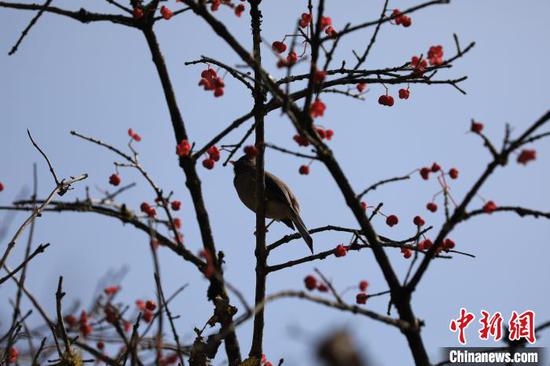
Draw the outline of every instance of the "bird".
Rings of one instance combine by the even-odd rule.
[[[283,223],[293,230],[296,228],[308,246],[313,254],[313,240],[308,231],[300,215],[300,206],[297,198],[289,187],[279,178],[269,172],[265,171],[265,197],[266,199],[265,212],[266,217]],[[238,195],[243,204],[252,211],[256,212],[257,205],[256,192],[256,160],[254,156],[249,156],[245,154],[236,161],[232,161],[234,168],[234,185]]]

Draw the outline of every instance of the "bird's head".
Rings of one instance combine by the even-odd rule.
[[[232,163],[234,167],[234,171],[236,174],[242,172],[248,171],[252,169],[253,170],[254,170],[256,165],[256,161],[254,157],[249,157],[249,156],[245,154],[235,161],[229,161]]]

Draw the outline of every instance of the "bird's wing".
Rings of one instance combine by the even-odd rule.
[[[286,204],[290,207],[295,210],[296,214],[300,212],[299,204],[297,199],[293,193],[290,189],[284,182],[274,175],[268,172],[265,172],[266,196],[267,200],[276,200],[282,202]]]

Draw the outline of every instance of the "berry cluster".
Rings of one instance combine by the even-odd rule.
[[[310,109],[310,115],[314,118],[321,117],[323,116],[326,109],[326,105],[318,98],[311,104]]]
[[[414,75],[418,75],[418,76],[422,75],[428,66],[427,62],[425,59],[421,59],[417,56],[412,56],[411,61],[411,66],[414,68],[413,73]]]
[[[295,51],[290,51],[285,59],[280,58],[278,62],[277,65],[278,68],[289,67],[293,66],[298,61],[298,57]]]
[[[173,14],[171,10],[165,6],[162,6],[160,10],[160,12],[162,16],[165,20],[168,20],[172,18]]]
[[[338,36],[338,32],[334,29],[332,25],[332,21],[330,17],[322,16],[321,19],[321,29],[324,30],[328,37],[335,38]]]
[[[383,95],[381,95],[378,99],[378,103],[382,105],[390,107],[394,105],[394,98],[391,96],[387,94]]]
[[[142,319],[147,323],[149,323],[153,320],[154,316],[154,312],[157,307],[157,306],[156,302],[152,300],[148,300],[145,302],[142,300],[136,300],[135,304],[140,312],[141,311],[142,315]]]
[[[308,27],[311,22],[312,18],[312,15],[309,13],[302,13],[299,21],[299,25],[301,28],[305,28]]]
[[[431,46],[428,52],[428,60],[431,66],[438,66],[442,64],[443,64],[443,46],[439,45],[435,46]]]
[[[328,290],[328,286],[324,283],[322,281],[318,281],[315,276],[311,275],[309,275],[304,278],[304,282],[306,289],[312,291],[316,289],[320,291],[321,292],[327,292]]]
[[[220,157],[220,153],[219,149],[215,146],[211,146],[207,151],[208,156],[209,157],[204,160],[203,160],[202,164],[205,168],[210,170],[214,168],[215,164],[215,162],[219,161]]]
[[[316,127],[316,130],[319,135],[320,138],[323,139],[330,141],[334,135],[334,131],[331,129],[324,129],[321,127]]]
[[[191,151],[191,146],[188,140],[187,139],[183,139],[180,143],[176,145],[176,153],[178,156],[185,157],[189,155]]]
[[[205,91],[213,91],[214,97],[220,97],[224,95],[224,90],[225,84],[222,78],[218,76],[216,71],[209,67],[201,72],[201,78],[198,85],[203,87]]]
[[[280,54],[285,52],[287,48],[286,44],[280,41],[274,41],[272,44],[272,50],[277,53]]]
[[[517,163],[525,165],[531,161],[536,160],[536,150],[532,149],[523,149],[517,158]]]
[[[392,16],[394,17],[394,21],[396,25],[401,25],[404,27],[410,27],[412,23],[412,19],[410,17],[403,14],[401,12],[399,9],[394,9],[392,12]]]
[[[156,209],[150,205],[146,202],[142,202],[140,206],[140,211],[146,214],[148,217],[153,218],[156,216]]]
[[[237,5],[234,10],[235,14],[237,17],[241,17],[241,16],[245,9],[245,5],[241,3],[242,4]]]
[[[363,280],[359,282],[359,288],[360,292],[356,294],[356,303],[359,304],[366,304],[367,298],[368,300],[368,295],[366,292],[369,285],[368,281],[364,280]]]

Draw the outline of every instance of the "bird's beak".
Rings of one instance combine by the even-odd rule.
[[[233,166],[235,163],[235,161],[234,160],[230,160],[229,163],[231,163]]]

